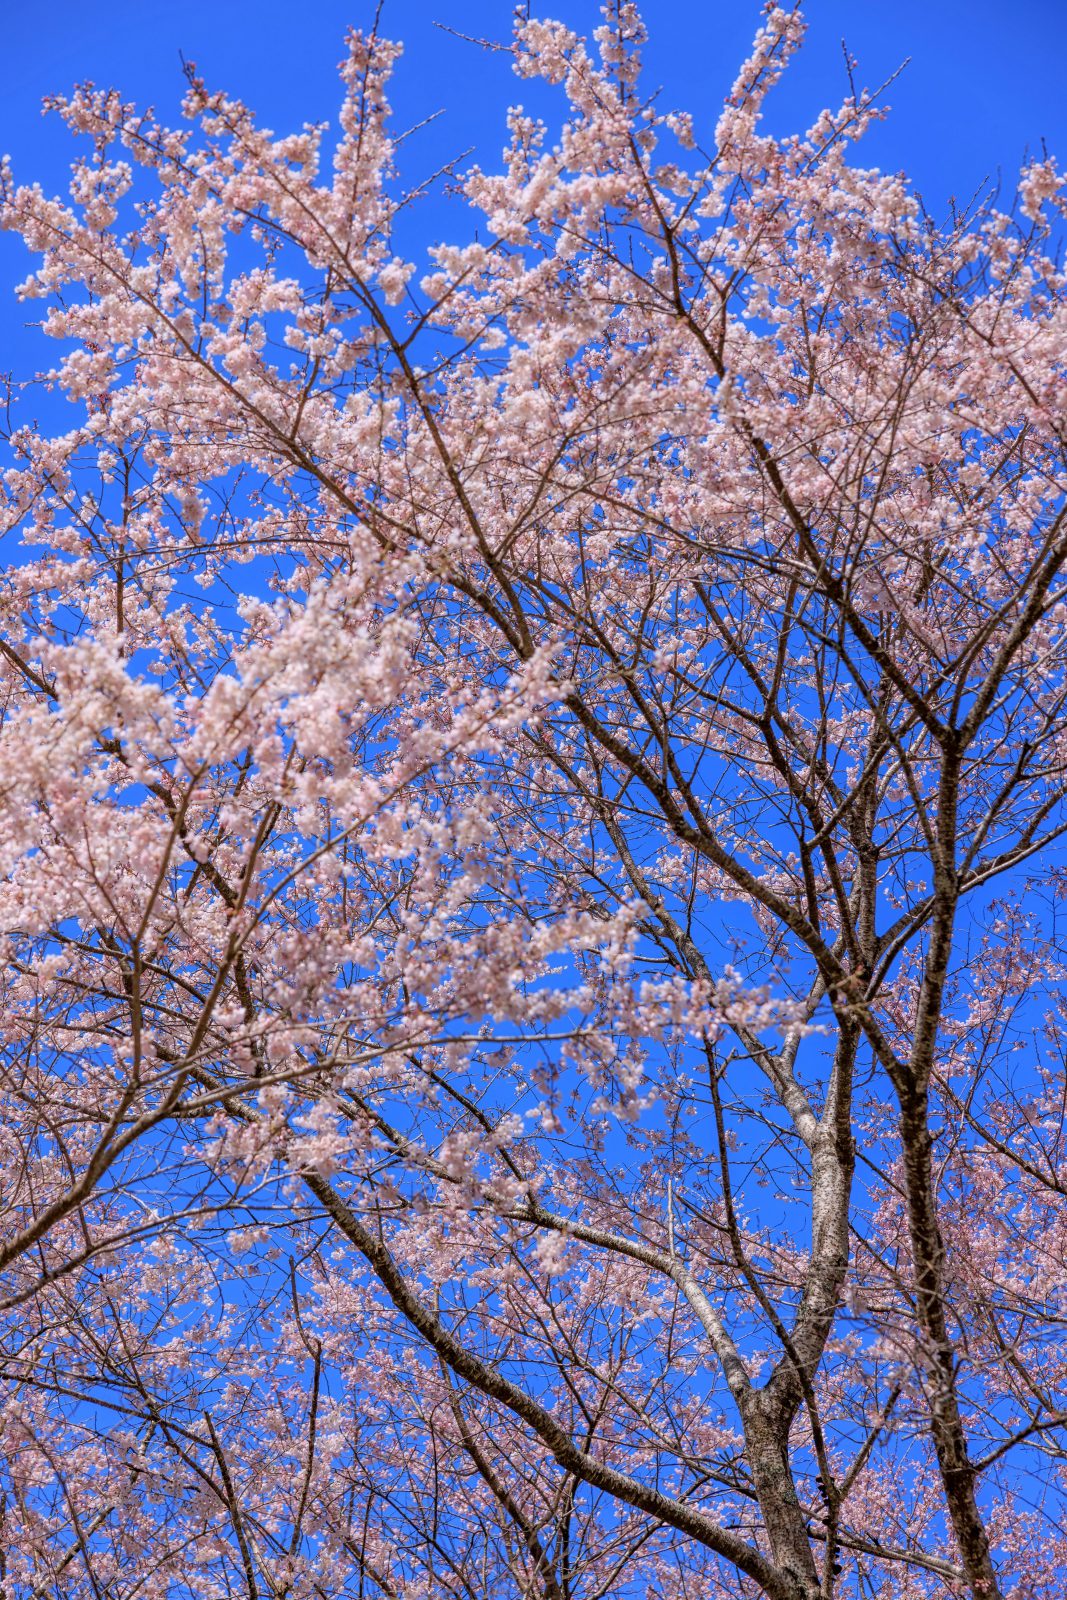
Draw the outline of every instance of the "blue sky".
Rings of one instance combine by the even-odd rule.
[[[859,60],[858,80],[879,83],[910,57],[910,63],[888,93],[893,116],[864,143],[867,163],[910,173],[933,210],[941,213],[950,194],[964,200],[1000,170],[1009,183],[1026,150],[1039,151],[1042,139],[1067,163],[1067,104],[1062,75],[1067,53],[1067,0],[812,0],[808,44],[769,105],[768,120],[774,132],[808,125],[817,110],[845,94],[841,37]],[[175,119],[183,85],[179,53],[196,62],[209,83],[239,93],[278,131],[332,116],[337,100],[335,69],[346,24],[371,20],[374,0],[113,0],[106,8],[77,0],[56,0],[46,9],[24,4],[5,7],[5,46],[0,68],[0,149],[11,153],[19,178],[37,178],[51,191],[61,187],[71,144],[56,119],[39,117],[40,97],[88,77]],[[513,80],[504,61],[435,28],[436,19],[469,33],[508,36],[512,0],[385,0],[382,30],[406,42],[393,100],[400,122],[413,123],[434,110],[444,113],[411,149],[411,172],[421,174],[473,147],[488,164],[503,144],[503,110],[510,100],[531,100],[530,86]],[[648,83],[662,87],[664,101],[691,111],[709,128],[759,19],[754,0],[653,0],[643,10],[652,35],[648,56]],[[30,365],[52,361],[54,350],[23,330],[25,313],[10,300],[10,285],[25,274],[27,259],[16,241],[0,237],[0,316],[5,335],[0,365],[26,377]],[[596,25],[597,7],[582,0],[544,0],[533,9],[581,25]]]

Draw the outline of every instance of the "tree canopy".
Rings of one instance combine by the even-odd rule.
[[[860,90],[794,138],[762,131],[762,103],[803,39],[800,13],[770,6],[714,129],[663,107],[641,87],[642,24],[629,0],[613,0],[595,37],[521,17],[510,45],[515,72],[555,88],[558,125],[513,110],[501,169],[440,173],[466,200],[466,235],[403,259],[425,186],[401,181],[386,91],[398,49],[373,30],[349,35],[339,125],[278,136],[192,70],[177,130],[92,85],[52,104],[82,144],[64,200],[3,174],[0,219],[35,255],[22,292],[60,347],[54,368],[9,393],[0,580],[0,928],[2,932],[0,1572],[7,1600],[589,1600],[870,1597],[1053,1600],[1067,1573],[1067,1257],[1064,1024],[1067,285],[1056,249],[1065,189],[1051,158],[944,222],[927,214],[905,180],[858,164],[879,97]]]

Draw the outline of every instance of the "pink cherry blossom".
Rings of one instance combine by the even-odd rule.
[[[522,15],[509,48],[516,73],[555,92],[554,125],[513,108],[500,169],[466,171],[467,234],[415,254],[386,93],[400,50],[373,31],[348,36],[339,122],[279,136],[192,70],[177,130],[92,85],[49,103],[79,143],[65,198],[0,175],[0,219],[33,257],[21,294],[48,339],[38,380],[13,391],[1,485],[8,558],[0,576],[0,852],[3,1393],[0,1397],[0,1573],[18,1600],[579,1597],[1054,1600],[1067,1573],[1067,1210],[1063,904],[1067,818],[1067,284],[1056,252],[1063,179],[1051,158],[1025,168],[1015,210],[988,204],[938,227],[903,179],[862,166],[857,144],[883,107],[864,91],[784,139],[761,124],[764,101],[804,40],[800,12],[770,5],[717,119],[661,107],[639,74],[644,27],[632,4],[611,0],[593,37]]]

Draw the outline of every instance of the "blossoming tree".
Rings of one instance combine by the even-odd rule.
[[[1030,165],[1009,211],[991,201],[939,225],[900,180],[854,164],[876,100],[858,93],[795,139],[761,132],[761,104],[803,35],[799,14],[770,8],[713,133],[647,99],[638,78],[641,26],[628,0],[613,0],[592,43],[551,22],[521,21],[511,47],[516,72],[556,87],[566,110],[557,134],[516,110],[501,171],[461,179],[478,228],[414,266],[396,255],[395,225],[419,200],[399,182],[384,90],[398,51],[373,32],[349,37],[337,143],[320,127],[280,139],[192,73],[179,132],[90,86],[53,105],[83,143],[66,201],[3,178],[2,219],[36,256],[22,291],[62,347],[42,428],[30,386],[10,395],[0,607],[0,926],[3,932],[1,1586],[13,1597],[538,1597],[1053,1597],[1067,1573],[1067,1250],[1062,911],[1067,785],[1067,280],[1048,241],[1064,202],[1053,162]]]

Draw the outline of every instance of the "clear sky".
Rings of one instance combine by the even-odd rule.
[[[846,91],[841,39],[859,60],[858,81],[873,86],[911,59],[887,95],[893,115],[864,142],[866,163],[909,172],[936,213],[952,194],[963,201],[1000,170],[1009,184],[1026,150],[1039,152],[1042,140],[1067,165],[1067,0],[811,0],[808,44],[767,107],[772,132],[808,125],[822,105],[840,100]],[[209,84],[241,95],[276,132],[331,117],[337,100],[335,69],[347,24],[370,22],[375,0],[108,0],[51,0],[49,6],[6,0],[0,79],[0,149],[12,154],[19,178],[38,178],[50,191],[60,188],[71,145],[56,119],[39,117],[40,97],[88,77],[175,120],[183,85],[180,56],[195,61]],[[433,110],[445,113],[411,147],[411,174],[421,174],[472,147],[488,165],[503,144],[503,108],[512,100],[532,101],[530,86],[513,80],[505,62],[435,28],[437,20],[474,35],[508,36],[512,0],[384,0],[382,31],[404,40],[406,49],[392,98],[400,122],[414,123]],[[643,11],[651,32],[647,81],[662,88],[664,102],[690,111],[709,129],[760,17],[754,0],[649,0]],[[50,362],[53,350],[22,332],[24,313],[12,306],[8,287],[26,272],[26,257],[14,240],[0,239],[0,324],[5,336],[0,368]],[[599,21],[596,6],[579,0],[535,0],[534,10],[589,27]]]

